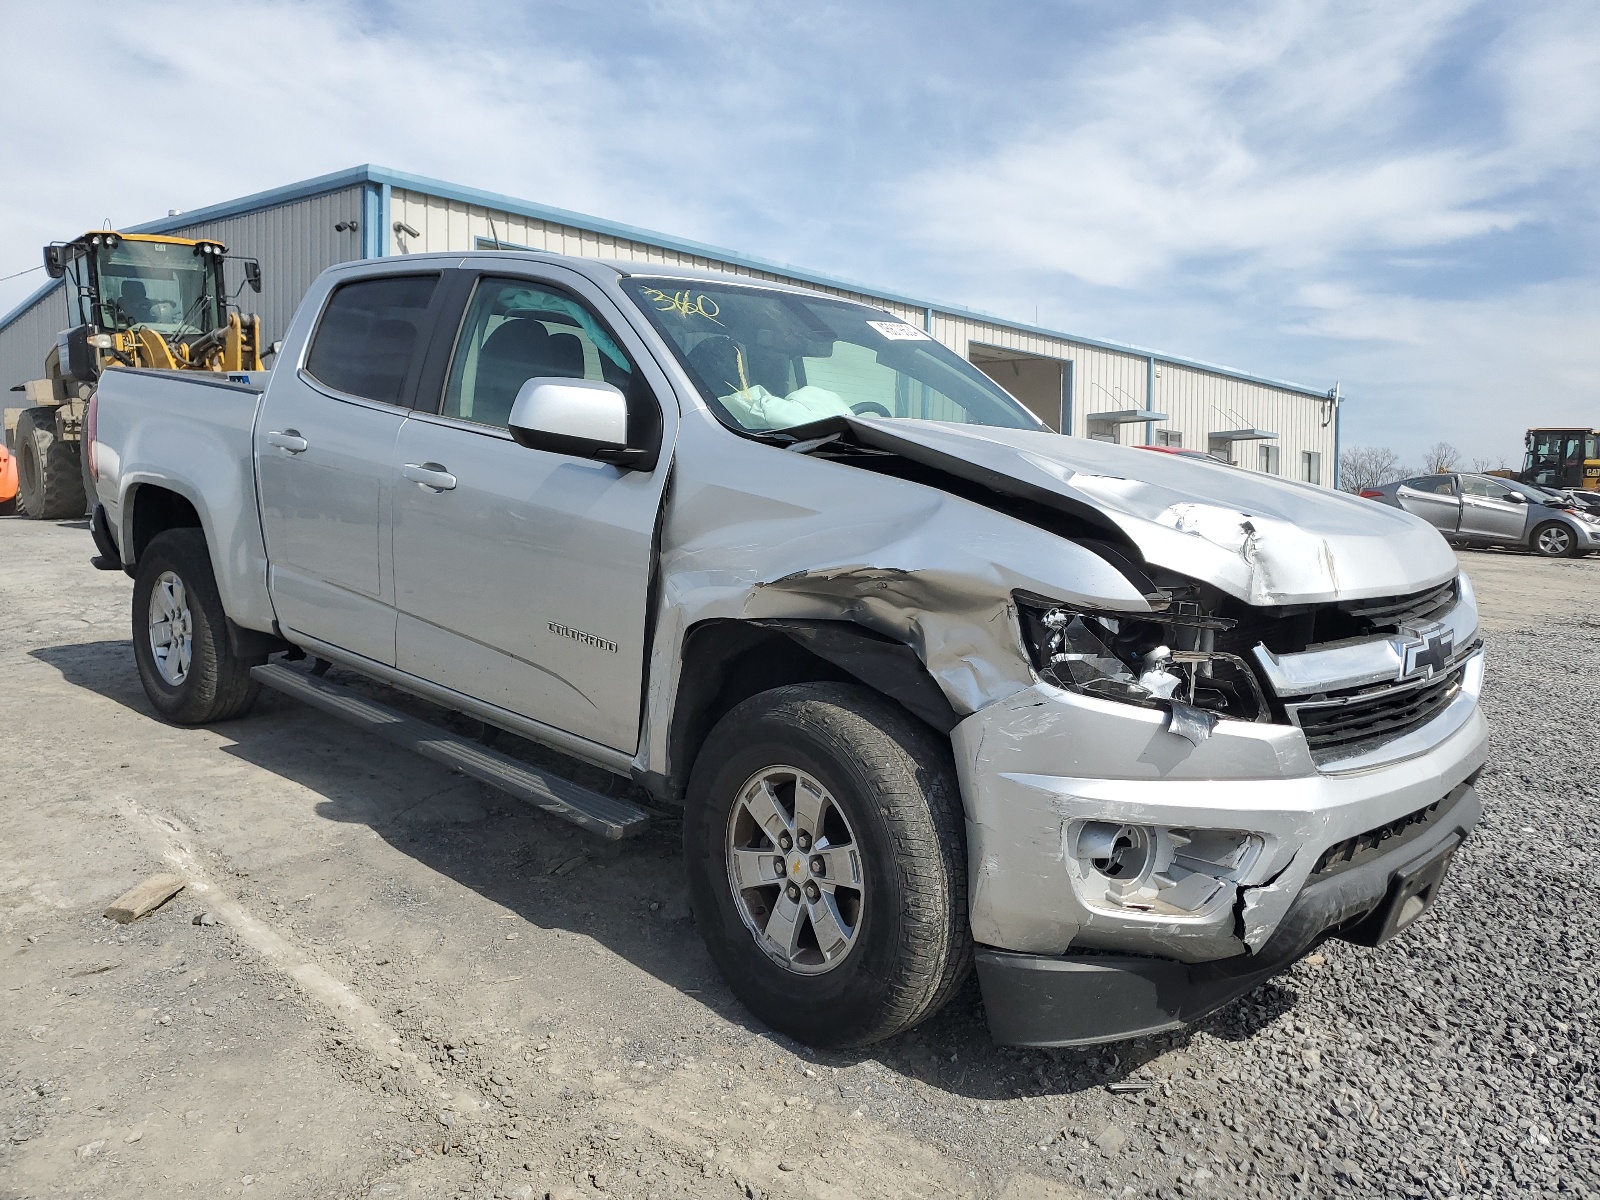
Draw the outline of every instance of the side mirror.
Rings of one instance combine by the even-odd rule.
[[[261,351],[261,358],[278,355],[281,351],[283,344],[282,340],[276,340],[271,343],[265,349]]]
[[[1504,498],[1513,504],[1522,503],[1527,503],[1527,497],[1520,493],[1516,492],[1511,492]]]
[[[67,263],[66,247],[61,244],[53,244],[43,247],[43,258],[48,277],[55,279],[59,279],[65,276]]]
[[[508,423],[511,436],[522,446],[576,457],[597,459],[632,469],[648,469],[653,464],[654,448],[628,446],[628,403],[622,391],[607,383],[566,378],[538,377],[527,380],[519,390],[512,407]]]
[[[253,291],[259,294],[262,289],[262,278],[260,266],[258,260],[252,259],[245,259],[243,264],[246,281]]]

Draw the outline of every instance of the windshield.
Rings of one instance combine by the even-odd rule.
[[[749,433],[775,432],[832,417],[910,418],[1040,430],[1046,427],[980,372],[923,331],[868,306],[760,288],[669,279],[633,279],[627,287],[671,345],[714,412],[725,423]]]
[[[140,324],[163,334],[191,335],[209,332],[220,323],[211,257],[196,255],[192,246],[157,242],[138,242],[123,238],[110,248],[99,248],[99,272],[100,312],[95,323],[106,329],[124,330]]]
[[[1548,500],[1561,498],[1559,492],[1546,488],[1522,483],[1518,481],[1506,479],[1501,479],[1496,481],[1509,489],[1520,493],[1530,500],[1542,503]]]

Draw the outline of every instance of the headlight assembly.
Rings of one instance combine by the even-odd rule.
[[[1018,595],[1018,611],[1024,639],[1038,675],[1047,682],[1087,696],[1171,711],[1173,732],[1197,741],[1208,735],[1219,717],[1252,721],[1270,720],[1270,711],[1254,672],[1239,656],[1213,649],[1215,634],[1233,627],[1234,622],[1193,612],[1124,613],[1084,610]]]

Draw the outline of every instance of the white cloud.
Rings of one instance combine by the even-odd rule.
[[[103,223],[133,224],[368,161],[532,196],[561,207],[616,212],[634,180],[616,168],[620,159],[646,163],[667,144],[646,113],[627,120],[628,99],[596,64],[519,32],[502,45],[469,20],[476,40],[418,34],[412,21],[376,30],[357,5],[274,1],[221,6],[192,0],[153,11],[137,6],[28,5],[8,7],[6,46],[0,53],[0,157],[7,185],[0,193],[0,275],[39,261],[39,246]],[[39,273],[0,286],[0,312],[22,298],[44,279]],[[67,46],[75,67],[64,77],[61,54],[35,52],[41,46]]]
[[[969,242],[971,228],[982,223],[985,250],[1108,286],[1137,287],[1176,265],[1221,256],[1258,268],[1297,269],[1325,265],[1343,253],[1364,248],[1437,246],[1513,227],[1524,217],[1517,205],[1495,202],[1507,184],[1507,157],[1500,147],[1431,144],[1407,135],[1419,118],[1412,85],[1465,6],[1454,0],[1409,5],[1278,4],[1204,21],[1190,17],[1167,29],[1139,29],[1063,83],[1057,109],[1030,122],[990,153],[931,169],[909,183],[904,198],[931,243],[952,249]]]

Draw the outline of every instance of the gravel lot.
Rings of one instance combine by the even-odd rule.
[[[1374,952],[1336,943],[1190,1033],[1089,1052],[1008,1052],[989,1045],[973,989],[920,1031],[862,1054],[811,1054],[754,1026],[715,977],[688,920],[672,825],[618,852],[453,775],[268,694],[250,720],[194,731],[156,723],[138,686],[127,641],[127,579],[90,570],[83,525],[0,520],[0,688],[6,830],[0,848],[0,1199],[74,1195],[604,1197],[1108,1196],[1581,1196],[1600,1193],[1600,1038],[1593,1019],[1600,944],[1595,714],[1600,713],[1600,564],[1464,552],[1489,628],[1491,761],[1482,783],[1486,822],[1457,858],[1443,900],[1408,934]],[[192,882],[172,903],[126,929],[99,917],[107,901],[148,874],[178,866]]]

